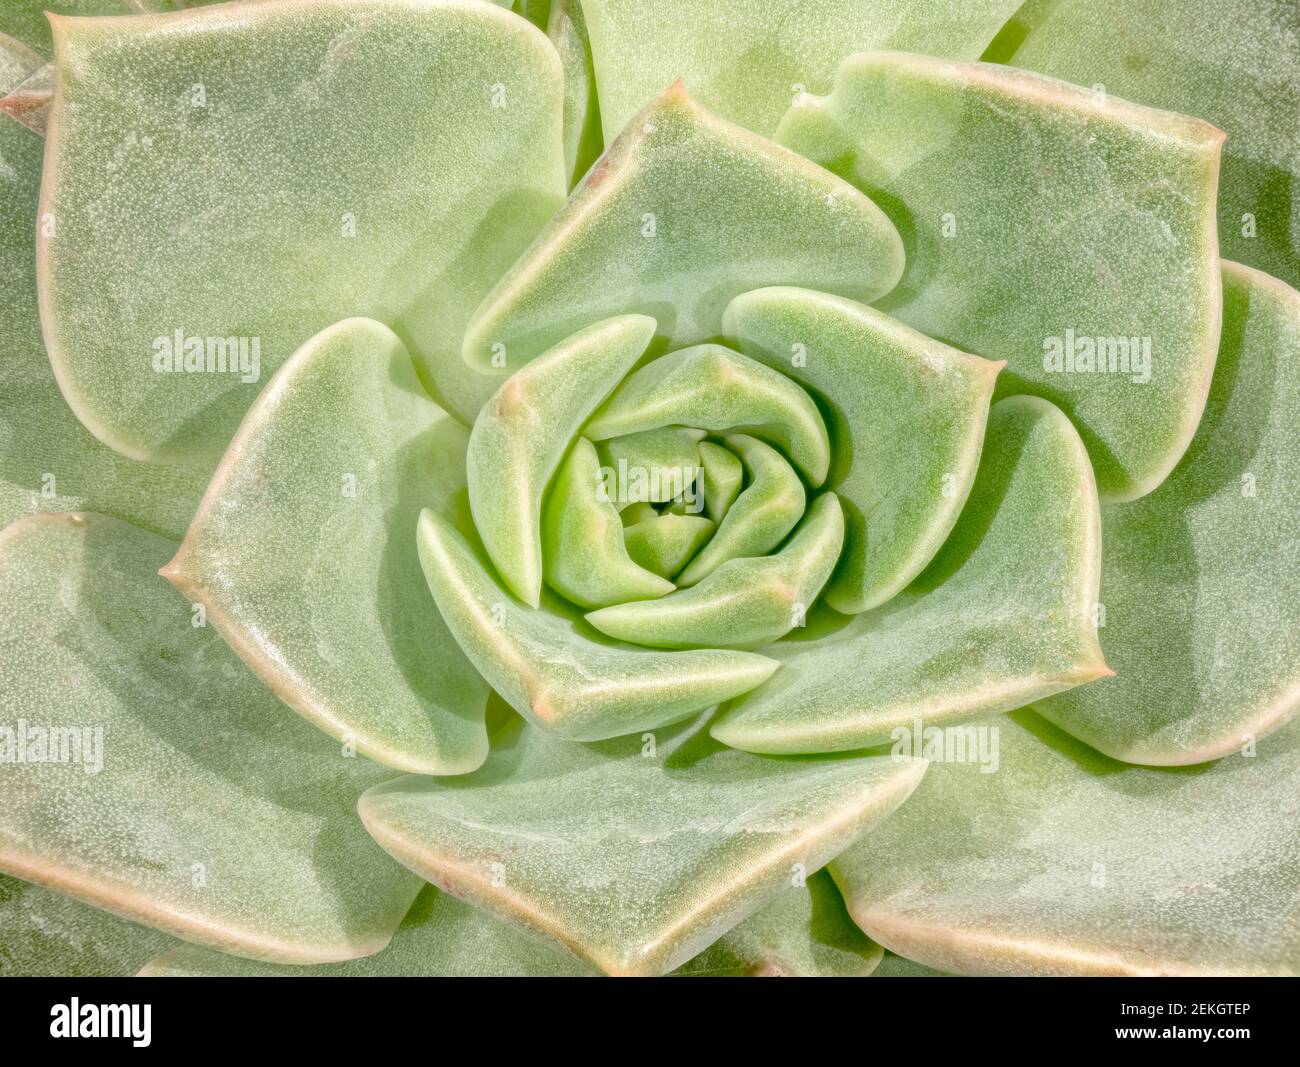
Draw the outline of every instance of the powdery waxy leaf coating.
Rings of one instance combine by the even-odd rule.
[[[469,372],[458,359],[461,327],[492,283],[526,245],[563,197],[560,63],[542,32],[505,10],[471,0],[267,0],[168,15],[96,20],[54,20],[59,78],[50,120],[41,212],[54,222],[41,231],[39,281],[46,340],[67,401],[96,436],[131,457],[199,462],[219,454],[264,381],[303,341],[340,318],[359,314],[384,322],[403,336],[441,402],[467,422],[498,382]]]
[[[612,637],[656,647],[690,647],[761,648],[799,626],[837,563],[844,538],[844,514],[834,492],[818,496],[798,529],[780,551],[772,555],[731,559],[693,586],[653,601],[622,603],[589,613],[586,618],[593,626]]]
[[[139,972],[140,977],[354,977],[586,977],[598,973],[558,948],[426,884],[385,950],[366,957],[333,964],[296,966],[244,959],[191,945],[178,945],[148,961]]]
[[[206,484],[206,472],[129,460],[98,442],[80,425],[61,394],[43,344],[36,296],[35,249],[43,140],[7,115],[0,114],[0,463],[0,527],[25,514],[38,511],[96,510],[110,513],[175,539],[183,533]],[[0,70],[15,85],[42,61],[18,42],[0,38]],[[0,81],[0,94],[12,86]]]
[[[529,727],[501,739],[483,770],[445,786],[435,779],[408,777],[367,792],[357,806],[367,827],[394,856],[440,887],[554,940],[609,974],[663,974],[683,963],[774,898],[797,872],[816,869],[900,805],[924,773],[924,763],[877,758],[834,760],[770,760],[719,747],[696,721],[660,735],[587,746],[568,744]]]
[[[709,539],[715,531],[715,522],[701,515],[680,514],[670,511],[666,513],[643,517],[625,527],[623,538],[628,554],[641,566],[665,578],[673,579]]]
[[[371,320],[353,319],[336,324],[307,342],[276,374],[244,420],[223,459],[176,557],[162,573],[192,601],[205,605],[208,619],[274,693],[311,722],[375,761],[413,773],[452,774],[473,770],[485,760],[489,743],[483,719],[488,687],[457,646],[425,588],[412,534],[421,509],[430,505],[449,515],[464,509],[466,429],[425,395],[405,347],[389,329]]]
[[[124,920],[58,892],[0,874],[0,977],[128,977],[153,955],[176,944],[168,935]],[[225,960],[236,958],[213,952]]]
[[[975,60],[1019,5],[1019,0],[779,0],[655,0],[585,0],[606,135],[611,139],[646,102],[679,77],[703,105],[748,129],[770,136],[794,95],[802,91],[829,92],[839,60],[856,51],[886,48]]]
[[[743,465],[738,457],[728,449],[707,441],[700,444],[700,457],[702,468],[702,482],[706,515],[715,522],[721,521],[741,491],[744,477]]]
[[[546,486],[558,469],[580,427],[643,354],[654,333],[655,321],[640,315],[622,315],[586,327],[507,379],[480,412],[471,432],[467,460],[469,499],[476,529],[499,575],[513,594],[534,608],[538,607],[542,582],[541,507]]]
[[[882,948],[863,935],[853,922],[829,874],[819,870],[801,886],[788,888],[762,909],[731,930],[703,952],[673,972],[673,976],[694,977],[864,977],[874,972],[884,956]]]
[[[564,79],[563,116],[563,141],[566,170],[572,184],[582,177],[600,154],[603,146],[600,115],[586,21],[580,0],[553,0],[545,31],[561,58]]]
[[[756,438],[737,433],[726,438],[729,450],[740,457],[749,475],[750,482],[727,510],[713,536],[676,579],[679,586],[689,586],[701,581],[728,561],[739,558],[765,555],[782,542],[803,516],[807,495],[803,483],[783,455]]]
[[[602,440],[597,447],[601,465],[608,468],[608,476],[602,475],[602,481],[608,481],[608,477],[619,478],[621,471],[625,482],[622,496],[606,484],[606,493],[619,511],[632,503],[663,503],[676,499],[692,486],[701,466],[699,445],[706,431],[684,426],[669,426]],[[618,489],[617,480],[612,488]]]
[[[1300,704],[1300,466],[1300,294],[1274,278],[1235,264],[1224,263],[1224,331],[1214,382],[1196,438],[1169,480],[1142,501],[1103,508],[1101,601],[1107,610],[1100,640],[1117,677],[1040,703],[1040,713],[1108,755],[1139,764],[1191,764],[1224,756],[1284,723]]]
[[[1153,769],[1121,764],[1100,755],[1026,710],[978,724],[998,731],[998,770],[985,774],[976,762],[932,765],[919,789],[899,813],[864,842],[837,858],[830,868],[856,921],[875,941],[926,966],[960,974],[1116,975],[1295,974],[1300,972],[1300,724],[1293,724],[1262,741],[1255,756],[1235,754],[1203,769]]]
[[[373,953],[385,945],[418,891],[418,882],[392,864],[366,837],[353,812],[357,794],[392,773],[342,750],[278,704],[209,627],[195,627],[189,606],[155,573],[176,547],[162,538],[106,516],[73,514],[22,518],[0,534],[0,718],[14,730],[13,747],[26,742],[25,762],[7,759],[0,786],[0,869],[185,939],[242,955],[299,962],[338,960]],[[60,729],[58,763],[50,759],[51,729]]]
[[[585,434],[596,441],[677,424],[719,432],[743,430],[779,448],[815,487],[825,479],[830,461],[829,441],[822,417],[806,393],[787,378],[756,361],[720,345],[706,343],[660,357],[633,373],[597,412],[586,427]]]
[[[752,357],[787,374],[817,398],[828,419],[833,465],[828,483],[844,504],[847,530],[845,553],[825,596],[836,611],[858,613],[888,601],[918,575],[946,539],[966,500],[978,465],[990,400],[1001,363],[986,361],[941,344],[868,307],[835,296],[777,286],[736,297],[723,317],[726,336]]]
[[[589,608],[660,596],[673,591],[673,583],[633,562],[624,543],[624,528],[613,502],[598,497],[599,462],[594,446],[585,438],[578,438],[548,494],[545,505],[542,528],[543,560],[546,584],[573,603]]]
[[[420,557],[427,582],[450,630],[488,683],[521,715],[562,737],[577,741],[597,740],[663,726],[753,688],[771,675],[776,662],[751,653],[718,649],[660,652],[610,641],[548,603],[539,609],[530,608],[509,595],[469,542],[446,520],[427,509],[420,517],[417,535]]]
[[[801,97],[783,120],[777,139],[842,174],[887,207],[907,246],[907,269],[897,289],[877,306],[912,327],[967,351],[1009,362],[999,381],[1000,392],[1041,394],[1068,412],[1083,433],[1104,497],[1131,500],[1155,488],[1175,465],[1195,431],[1212,374],[1221,310],[1214,203],[1222,132],[1197,119],[1144,108],[1098,92],[1009,68],[948,62],[911,55],[879,53],[850,57],[841,67],[833,93],[827,98]]]
[[[1102,658],[1092,618],[1099,578],[1100,524],[1095,486],[1082,442],[1068,419],[1044,399],[1016,396],[997,403],[990,413],[984,456],[965,510],[941,551],[911,587],[883,607],[848,619],[810,621],[808,637],[780,643],[764,650],[782,665],[767,684],[735,702],[713,729],[715,737],[734,747],[760,752],[787,753],[845,750],[886,742],[898,730],[911,731],[915,723],[936,724],[1019,707],[1036,699],[1111,674]]]
[[[903,271],[903,249],[897,231],[877,206],[851,185],[795,154],[710,114],[675,85],[645,108],[587,174],[566,203],[478,308],[466,331],[463,356],[473,366],[488,368],[493,352],[504,353],[510,367],[518,367],[588,323],[619,313],[640,312],[654,317],[669,349],[716,339],[726,303],[741,292],[768,284],[793,283],[871,301],[889,291]]]
[[[1036,0],[1021,12],[1029,33],[1005,61],[1059,78],[1088,85],[1101,84],[1107,92],[1148,105],[1200,116],[1226,132],[1217,207],[1222,255],[1276,275],[1294,287],[1300,286],[1300,91],[1300,12],[1291,0],[1150,0],[1137,4],[1119,0]]]

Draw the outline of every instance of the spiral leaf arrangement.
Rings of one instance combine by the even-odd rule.
[[[757,4],[588,0],[497,7],[474,0],[262,0],[184,12],[124,15],[125,4],[68,2],[49,30],[26,0],[0,18],[4,292],[0,537],[0,972],[202,974],[1287,973],[1297,968],[1299,619],[1295,592],[1300,332],[1294,196],[1300,62],[1293,24],[1268,0],[1199,6],[1042,3],[818,0],[774,37]],[[1238,62],[1243,32],[1266,70]]]

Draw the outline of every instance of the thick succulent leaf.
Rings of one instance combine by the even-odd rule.
[[[1224,263],[1224,337],[1206,413],[1191,447],[1168,481],[1142,501],[1104,508],[1101,599],[1106,611],[1101,643],[1117,677],[1043,702],[1038,709],[1058,725],[1114,758],[1146,764],[1192,764],[1226,755],[1284,723],[1300,706],[1300,544],[1296,534],[1300,493],[1300,294],[1275,279],[1240,265]]]
[[[673,972],[673,976],[700,977],[863,977],[872,974],[883,958],[883,949],[864,936],[853,922],[830,876],[822,870],[808,878],[803,886],[787,888],[774,901],[732,929],[703,952]]]
[[[996,773],[983,773],[976,763],[935,764],[903,811],[830,867],[855,919],[873,939],[925,966],[962,974],[1127,975],[1297,973],[1300,969],[1300,819],[1300,724],[1293,724],[1260,743],[1256,755],[1233,755],[1205,768],[1166,770],[1123,765],[1100,755],[1026,710],[981,724],[998,732]]]
[[[0,977],[128,977],[152,956],[176,943],[165,934],[127,921],[39,885],[0,875]]]
[[[0,31],[18,38],[42,54],[49,55],[52,46],[49,16],[113,16],[137,14],[148,11],[158,12],[173,11],[219,1],[215,0],[7,0],[0,10]]]
[[[779,372],[720,345],[706,343],[663,356],[640,369],[623,383],[591,420],[584,432],[595,441],[677,424],[719,432],[742,429],[780,448],[816,487],[825,479],[830,461],[828,434],[819,411],[806,393]]]
[[[711,442],[702,442],[699,449],[702,468],[702,482],[706,515],[715,522],[721,521],[741,491],[744,475],[743,465],[737,456],[729,450]]]
[[[1019,0],[875,0],[730,0],[703,4],[697,0],[582,0],[589,20],[601,106],[607,135],[612,138],[650,98],[679,77],[702,104],[744,127],[769,136],[795,94],[803,90],[820,93],[829,91],[839,61],[850,53],[883,47],[975,60],[1019,5]]]
[[[747,652],[713,649],[677,652],[659,652],[612,642],[549,605],[535,610],[513,599],[462,534],[442,517],[427,509],[421,515],[417,533],[420,557],[428,584],[450,630],[489,684],[520,714],[561,736],[587,742],[669,724],[754,687],[770,676],[776,665],[772,660]]]
[[[876,969],[871,972],[872,977],[894,978],[911,977],[942,977],[951,976],[946,972],[928,967],[890,952],[886,952]]]
[[[1133,499],[1155,488],[1173,467],[1192,438],[1209,385],[1219,334],[1220,290],[1214,206],[1222,132],[1196,119],[1160,112],[1030,73],[992,65],[951,63],[913,55],[871,54],[846,59],[829,98],[802,97],[783,120],[778,139],[842,174],[887,206],[907,245],[907,270],[899,286],[879,307],[909,325],[967,351],[1009,362],[998,384],[1003,393],[1030,392],[1049,398],[1073,417],[1086,441],[1105,497]]]
[[[109,513],[174,538],[182,534],[206,485],[206,473],[128,460],[96,441],[77,421],[60,393],[42,339],[35,284],[35,240],[43,140],[5,115],[0,115],[0,527],[30,512],[92,509]],[[0,56],[7,78],[21,79],[41,61],[17,42],[0,41]]]
[[[781,662],[781,669],[762,687],[738,700],[714,728],[714,735],[733,747],[772,753],[845,750],[885,742],[900,729],[910,734],[916,723],[935,724],[1013,708],[1110,673],[1103,660],[1091,614],[1098,592],[1100,523],[1095,486],[1082,442],[1068,419],[1044,399],[1015,396],[995,404],[990,414],[984,456],[965,509],[941,551],[911,587],[883,607],[828,626],[821,620],[810,620],[808,639],[779,643],[764,651]]]
[[[592,746],[569,744],[530,727],[502,736],[483,770],[451,783],[410,776],[368,791],[357,806],[368,829],[393,855],[438,886],[559,942],[579,957],[612,974],[662,974],[685,962],[776,896],[795,873],[815,870],[902,803],[924,773],[924,763],[876,758],[833,760],[771,760],[725,749],[707,737],[699,720],[663,733]]]
[[[903,589],[928,564],[950,532],[966,500],[978,466],[989,405],[1001,363],[992,363],[941,344],[870,308],[836,296],[777,286],[740,296],[729,305],[723,322],[726,335],[749,355],[791,376],[816,397],[827,416],[834,464],[827,487],[834,488],[845,508],[847,533],[844,557],[825,596],[836,611],[855,614],[882,604]]]
[[[2,743],[15,754],[25,744],[25,762],[9,761],[0,784],[0,869],[185,939],[249,956],[304,962],[344,959],[376,952],[386,944],[419,887],[372,845],[355,820],[354,797],[392,772],[348,754],[280,706],[209,627],[195,626],[189,606],[155,573],[176,547],[160,537],[103,515],[29,516],[0,533],[0,717],[14,733]]]
[[[482,409],[471,433],[467,461],[470,503],[476,528],[489,556],[508,588],[532,607],[538,607],[542,581],[541,509],[544,492],[583,423],[637,361],[654,335],[655,321],[641,315],[624,315],[587,326],[508,379]]]
[[[42,137],[47,133],[49,109],[53,99],[54,69],[53,64],[44,64],[31,72],[22,80],[12,86],[0,101],[0,110]],[[8,51],[7,58],[12,62],[13,52],[11,45],[0,42],[0,58]],[[2,81],[7,82],[11,69],[0,73]],[[5,39],[7,43],[13,39]]]
[[[45,60],[22,41],[0,32],[0,95],[7,93],[45,65]]]
[[[678,586],[689,586],[701,581],[728,561],[739,558],[764,555],[781,543],[803,516],[806,500],[806,491],[797,474],[781,454],[761,441],[743,434],[735,434],[726,439],[729,449],[739,455],[749,473],[750,483],[727,511],[710,541],[691,561],[677,579]]]
[[[624,528],[613,502],[599,497],[599,462],[594,446],[585,438],[578,438],[547,496],[542,525],[542,554],[547,585],[574,603],[588,608],[660,596],[673,591],[674,584],[633,562],[624,544]]]
[[[601,153],[603,146],[599,103],[596,91],[595,76],[584,12],[580,0],[553,0],[546,27],[548,36],[560,56],[564,79],[563,116],[563,141],[566,170],[571,185],[577,182]]]
[[[43,231],[39,280],[47,343],[68,402],[94,434],[129,456],[197,460],[218,455],[257,393],[260,374],[273,372],[303,341],[339,319],[361,314],[391,325],[407,342],[440,401],[467,421],[498,382],[465,368],[458,357],[462,325],[492,283],[525,246],[563,197],[560,64],[545,35],[508,11],[471,0],[429,4],[408,0],[266,0],[172,15],[55,22],[58,87],[50,120],[42,209],[54,222]],[[242,366],[228,369],[231,337],[240,342]],[[162,371],[178,353],[186,371]],[[257,160],[257,181],[248,181],[249,160]],[[329,166],[303,165],[325,153]]]
[[[678,498],[694,484],[701,466],[699,445],[706,431],[683,426],[667,426],[603,440],[597,447],[601,465],[610,469],[604,480],[615,479],[613,489],[623,488],[623,493],[606,491],[617,509],[637,502],[664,503]]]
[[[645,569],[668,579],[674,578],[708,540],[715,530],[713,521],[700,515],[689,515],[670,511],[646,517],[628,525],[624,531],[624,543],[629,556]]]
[[[447,514],[464,507],[466,429],[425,395],[404,345],[389,329],[371,320],[353,319],[336,324],[307,342],[281,367],[243,422],[223,459],[177,555],[162,573],[192,601],[205,605],[208,619],[274,693],[311,722],[373,760],[414,773],[451,774],[471,771],[482,763],[489,747],[483,719],[488,687],[460,650],[425,588],[412,534],[421,508],[432,505]]]
[[[1300,210],[1296,192],[1300,181],[1300,11],[1291,0],[1151,0],[1137,5],[1115,0],[1054,0],[1027,5],[1027,34],[1006,61],[1080,84],[1101,85],[1107,92],[1151,106],[1193,114],[1210,121],[1227,133],[1217,203],[1221,254],[1278,276],[1300,288]]]
[[[835,493],[829,492],[819,496],[788,543],[775,555],[730,559],[695,585],[657,600],[618,604],[589,613],[586,618],[593,626],[612,637],[658,647],[690,647],[761,648],[799,626],[837,563],[844,538],[843,512]]]
[[[581,977],[598,973],[552,944],[500,921],[426,884],[385,950],[366,957],[332,964],[297,966],[245,959],[191,945],[180,945],[151,959],[139,972],[142,977]]]
[[[722,311],[732,296],[766,284],[799,284],[869,301],[889,291],[903,271],[903,249],[897,231],[875,204],[848,183],[775,144],[740,129],[697,106],[677,84],[651,103],[593,166],[568,201],[482,303],[466,330],[463,355],[472,366],[488,367],[495,352],[516,368],[591,321],[632,310],[653,316],[670,349],[710,341],[720,333]]]

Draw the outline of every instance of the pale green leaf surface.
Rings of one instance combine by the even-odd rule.
[[[462,327],[483,295],[563,199],[560,60],[541,32],[508,11],[472,0],[266,0],[168,15],[56,22],[57,91],[50,118],[42,208],[56,223],[40,243],[40,289],[47,344],[69,403],[94,434],[129,456],[197,462],[218,455],[261,387],[249,371],[156,372],[175,334],[206,361],[207,337],[258,339],[261,382],[305,340],[339,319],[359,314],[382,321],[404,338],[441,403],[468,422],[500,380],[472,372],[458,357]]]
[[[566,169],[571,186],[577,182],[601,153],[603,146],[599,104],[585,18],[580,0],[555,0],[550,9],[546,30],[561,59],[564,79],[563,118],[563,140]]]
[[[759,649],[800,625],[836,565],[844,539],[843,511],[834,492],[819,495],[788,542],[774,555],[738,558],[727,561],[695,585],[656,600],[617,604],[586,614],[587,621],[611,637],[657,647],[682,648],[691,646]]]
[[[823,419],[809,396],[781,373],[721,345],[705,344],[677,351],[656,359],[633,373],[591,418],[584,433],[596,441],[677,424],[716,432],[745,431],[779,448],[815,487],[825,479],[830,462],[829,441]]]
[[[277,702],[209,627],[194,627],[189,606],[155,573],[176,548],[171,542],[104,515],[34,515],[11,524],[0,536],[0,718],[15,731],[28,724],[25,762],[8,761],[0,784],[0,869],[183,938],[249,956],[305,962],[345,959],[378,951],[387,942],[418,890],[418,883],[375,848],[355,819],[355,797],[392,772],[345,753]],[[33,728],[76,732],[82,759],[43,760]],[[64,732],[58,755],[77,753]]]
[[[937,342],[868,307],[835,296],[779,286],[742,295],[731,302],[723,319],[727,338],[752,357],[787,374],[816,398],[827,417],[833,463],[828,483],[844,504],[847,531],[844,557],[825,596],[836,611],[853,614],[881,605],[903,589],[927,565],[949,534],[967,498],[978,465],[990,400],[1000,364],[980,359]]]
[[[748,652],[712,649],[664,653],[613,642],[548,602],[534,610],[510,596],[468,541],[446,520],[426,509],[418,521],[418,548],[427,582],[449,628],[483,676],[510,706],[534,723],[570,740],[591,741],[664,726],[752,688],[770,676],[776,665],[772,660]]]
[[[598,973],[558,948],[426,884],[387,947],[372,956],[332,964],[297,966],[245,959],[190,945],[180,945],[149,960],[138,973],[143,977],[262,977],[285,978],[310,977],[584,977]]]
[[[714,535],[677,578],[678,586],[690,586],[702,580],[730,560],[766,554],[782,542],[803,516],[807,495],[803,484],[784,456],[761,441],[743,434],[735,434],[725,439],[729,449],[740,457],[748,472],[750,481],[723,517]]]
[[[460,780],[407,777],[368,792],[358,805],[363,820],[381,844],[420,875],[470,901],[554,940],[610,974],[661,974],[681,965],[778,895],[798,869],[815,870],[901,804],[925,771],[925,763],[884,759],[772,760],[729,750],[711,741],[698,720],[652,738],[629,738],[596,746],[573,745],[526,726],[500,742],[482,770]]]
[[[873,973],[883,958],[883,950],[860,932],[853,922],[830,876],[822,870],[807,878],[805,885],[787,888],[769,904],[726,933],[719,940],[672,973],[683,977],[864,977]]]
[[[499,575],[514,594],[534,608],[538,606],[542,582],[541,510],[545,489],[561,463],[580,427],[637,361],[654,335],[655,321],[640,315],[622,315],[585,327],[507,379],[480,412],[471,432],[467,461],[469,500],[477,531]]]
[[[124,458],[95,440],[78,422],[59,391],[42,339],[35,284],[35,238],[43,140],[8,116],[0,114],[0,526],[31,512],[91,509],[109,513],[173,538],[182,535],[206,484],[206,472],[142,463]],[[20,79],[41,61],[20,44],[0,42],[0,54],[10,78]]]
[[[425,395],[404,345],[389,329],[371,320],[353,319],[336,324],[305,343],[279,370],[243,421],[175,558],[163,573],[191,601],[205,605],[208,619],[274,693],[308,720],[371,759],[412,773],[464,773],[480,766],[489,749],[483,714],[489,689],[450,634],[424,584],[412,534],[422,507],[432,506],[449,515],[464,511],[466,429]]]
[[[465,332],[464,355],[469,364],[483,368],[502,345],[509,367],[517,367],[590,322],[620,313],[640,312],[654,317],[668,349],[708,342],[720,335],[722,310],[734,295],[768,284],[798,284],[870,301],[890,290],[903,272],[903,249],[897,232],[879,208],[851,185],[793,153],[710,114],[675,86],[648,106],[589,171],[566,203],[478,308]]]
[[[1018,706],[1107,674],[1091,615],[1098,589],[1100,524],[1095,486],[1082,442],[1068,419],[1044,399],[1014,396],[995,404],[990,413],[984,456],[966,507],[943,548],[911,587],[882,607],[819,630],[810,619],[809,634],[764,649],[782,666],[765,685],[739,699],[713,728],[715,737],[736,748],[774,753],[846,750],[884,742],[898,729],[912,730],[914,723],[939,724]]]
[[[886,952],[877,967],[871,973],[871,977],[890,978],[921,977],[943,977],[950,976],[945,972],[930,968],[890,952]]]
[[[852,52],[888,48],[975,60],[1019,5],[1019,0],[792,0],[654,0],[582,0],[589,21],[599,94],[607,136],[612,138],[647,101],[679,77],[699,102],[740,125],[769,136],[794,96],[800,91],[829,92],[839,60]]]
[[[1223,756],[1286,722],[1300,706],[1300,390],[1300,294],[1274,278],[1236,264],[1224,263],[1225,326],[1214,382],[1198,434],[1177,469],[1160,488],[1140,501],[1103,508],[1101,601],[1107,610],[1100,640],[1116,677],[1040,703],[1041,714],[1110,756],[1141,764],[1191,764]]]
[[[922,332],[969,352],[1008,362],[999,380],[999,392],[1040,394],[1070,413],[1087,443],[1104,497],[1136,499],[1165,479],[1191,439],[1205,401],[1217,349],[1221,306],[1214,204],[1222,133],[1199,120],[1152,110],[1037,75],[994,65],[951,63],[914,55],[868,54],[846,59],[829,98],[802,97],[783,120],[777,139],[842,174],[886,207],[907,248],[907,271],[879,308]]]
[[[960,974],[1116,975],[1297,974],[1300,969],[1300,733],[1296,723],[1260,742],[1256,756],[1233,755],[1209,767],[1158,770],[1121,764],[1100,755],[1026,710],[979,724],[999,730],[997,771],[984,774],[976,763],[932,764],[922,784],[898,814],[830,867],[855,919],[874,940],[922,965]]]
[[[1300,286],[1300,8],[1291,0],[1148,0],[1138,4],[1113,0],[1053,0],[1032,13],[1028,36],[1006,61],[1084,85],[1100,84],[1110,93],[1145,104],[1202,117],[1226,132],[1217,208],[1221,254],[1278,276],[1294,287]]]
[[[647,570],[669,579],[674,578],[708,540],[716,529],[713,521],[701,515],[686,515],[670,511],[663,514],[649,516],[627,526],[624,531],[624,543],[630,557]]]
[[[128,977],[153,955],[176,944],[168,935],[127,921],[39,885],[0,875],[0,977]]]
[[[727,449],[708,441],[700,444],[700,456],[703,469],[702,478],[706,514],[715,522],[720,522],[741,491],[744,475],[743,465],[738,457]]]
[[[585,437],[577,439],[547,496],[542,521],[542,555],[546,584],[575,604],[589,608],[660,596],[673,591],[673,583],[633,562],[625,546],[623,525],[613,502],[599,498],[599,463],[595,448]]]
[[[616,508],[639,502],[663,503],[676,499],[691,487],[698,475],[701,464],[699,445],[706,431],[685,426],[667,426],[603,440],[596,445],[601,465],[608,469],[607,479],[612,480],[609,495]]]

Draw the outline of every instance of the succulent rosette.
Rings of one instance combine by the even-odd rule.
[[[1300,965],[1300,733],[1298,488],[1300,27],[1288,4],[817,0],[785,13],[751,2],[272,0],[213,5],[20,1],[0,16],[0,179],[5,185],[0,440],[0,974],[1293,974]]]

